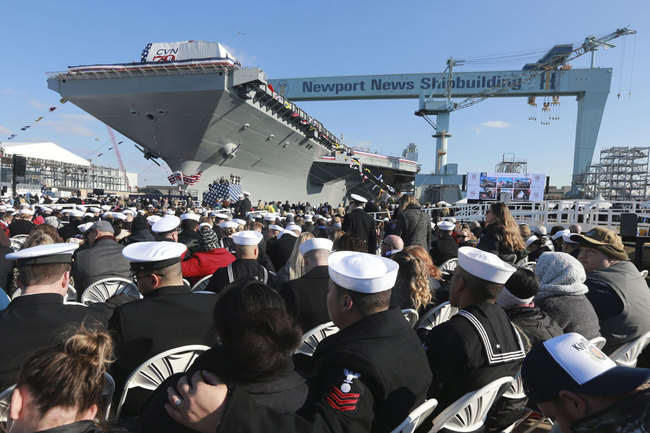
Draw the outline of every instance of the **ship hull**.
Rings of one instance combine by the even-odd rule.
[[[164,159],[172,171],[182,171],[186,176],[202,172],[201,181],[191,187],[202,193],[213,180],[232,175],[241,176],[241,184],[250,192],[252,200],[279,200],[325,202],[341,202],[352,189],[367,190],[358,173],[342,173],[339,167],[329,167],[319,159],[332,151],[312,137],[308,137],[304,129],[273,100],[260,98],[254,89],[266,88],[264,73],[258,69],[234,70],[225,68],[215,70],[210,73],[149,75],[145,74],[123,75],[113,73],[105,77],[98,73],[87,75],[60,75],[47,81],[49,87],[71,102],[146,149],[146,156]],[[407,178],[416,174],[412,167],[401,169],[396,170]],[[393,167],[382,167],[382,171],[390,177]]]

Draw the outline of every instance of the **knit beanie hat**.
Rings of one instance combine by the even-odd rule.
[[[218,238],[216,234],[212,229],[212,228],[208,226],[200,227],[199,234],[199,238],[201,247],[203,251],[208,251],[214,249],[216,249],[220,247]]]
[[[588,288],[584,283],[586,279],[586,275],[583,267],[581,263],[571,255],[560,252],[548,252],[541,255],[537,262],[535,270],[536,276],[540,283],[539,292],[534,299],[540,299],[553,296],[564,295],[578,295],[588,293]]]
[[[59,219],[55,216],[48,216],[44,218],[44,223],[48,224],[57,229],[59,229],[61,225]]]

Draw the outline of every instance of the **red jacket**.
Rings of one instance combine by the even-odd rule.
[[[193,285],[205,276],[212,275],[218,269],[226,266],[235,261],[235,256],[233,255],[224,248],[220,248],[202,252],[193,253],[190,259],[181,262],[183,277],[187,279]]]

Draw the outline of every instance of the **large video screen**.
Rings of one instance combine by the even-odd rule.
[[[532,201],[543,201],[546,179],[545,175],[541,174],[503,173],[494,173],[482,172],[480,173],[468,173],[467,178],[467,198],[477,200],[495,200],[503,199],[503,193],[507,193],[511,196],[511,201],[525,202]]]

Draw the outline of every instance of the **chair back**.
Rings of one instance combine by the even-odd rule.
[[[75,288],[71,285],[68,285],[66,297],[65,296],[64,302],[69,301],[77,301],[77,292]]]
[[[11,398],[15,385],[13,385],[1,392],[0,393],[0,422],[6,422],[8,419],[10,403],[11,403]]]
[[[453,258],[446,261],[439,266],[439,268],[443,275],[448,276],[452,274],[455,270],[457,266],[458,262],[458,258]]]
[[[418,322],[419,318],[419,316],[418,312],[414,309],[402,309],[401,311],[405,318],[409,323],[412,329],[413,328],[414,328]]]
[[[434,433],[444,428],[450,431],[459,432],[468,432],[477,430],[482,426],[492,405],[496,399],[501,388],[513,381],[513,377],[503,377],[492,382],[476,391],[469,392],[445,409],[434,418],[432,428],[428,433]]]
[[[644,279],[647,278],[648,274],[648,270],[646,269],[640,272],[641,275]]]
[[[390,433],[413,433],[421,423],[423,421],[434,411],[438,404],[437,399],[429,399],[413,410],[403,422]]]
[[[605,337],[599,336],[601,337],[596,337],[588,341],[591,343],[597,347],[597,348],[602,350],[606,343],[606,341]]]
[[[620,366],[632,367],[636,367],[638,357],[644,349],[650,342],[650,331],[635,339],[625,344],[619,348],[610,355],[610,358]]]
[[[217,293],[209,291],[206,291],[200,290],[198,291],[193,291],[194,294],[203,294],[212,295],[216,295]]]
[[[108,278],[102,279],[88,286],[84,291],[81,298],[81,303],[88,304],[99,302],[105,302],[114,295],[125,294],[141,298],[137,285],[130,280],[119,277],[110,277]]]
[[[295,354],[301,354],[309,356],[313,355],[319,342],[328,336],[336,333],[340,330],[332,322],[328,322],[312,329],[302,336],[301,343],[294,353]]]
[[[199,291],[204,291],[208,286],[210,282],[212,274],[204,277],[192,286],[191,290],[194,292]]]
[[[535,273],[536,263],[535,261],[528,261],[518,266],[520,268],[529,270]]]
[[[151,358],[143,363],[132,372],[127,379],[119,401],[115,416],[115,420],[119,420],[122,407],[126,399],[129,390],[133,388],[141,388],[152,391],[156,389],[165,379],[176,373],[185,372],[199,355],[210,348],[204,345],[188,345],[165,351]]]
[[[10,242],[11,242],[10,246],[14,251],[15,252],[21,249],[24,243],[28,236],[28,235],[24,234],[22,235],[16,235],[10,238]]]
[[[191,290],[192,286],[191,285],[187,279],[183,278],[182,281],[184,286]]]
[[[417,328],[424,328],[429,330],[438,325],[446,321],[458,312],[458,308],[452,306],[449,302],[445,302],[435,307],[422,316],[418,323]]]
[[[104,389],[102,390],[101,397],[105,402],[106,406],[104,416],[104,420],[108,421],[113,397],[116,387],[115,382],[113,378],[109,373],[105,373],[105,378]]]

